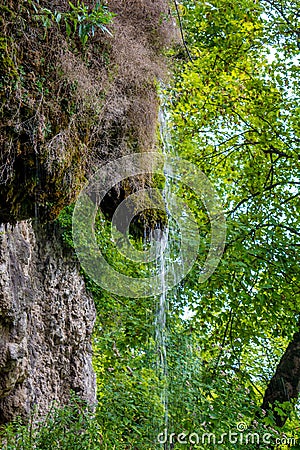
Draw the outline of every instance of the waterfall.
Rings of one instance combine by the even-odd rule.
[[[163,423],[168,435],[169,425],[169,389],[168,366],[168,355],[167,351],[168,343],[168,326],[169,302],[166,279],[168,265],[172,259],[173,246],[174,224],[171,217],[169,205],[173,200],[171,195],[172,179],[172,174],[169,172],[170,168],[164,166],[165,184],[162,193],[167,223],[159,226],[154,232],[154,239],[160,243],[156,245],[156,271],[160,274],[161,288],[162,294],[157,298],[155,322],[155,339],[157,355],[157,370],[159,379],[161,383],[161,401],[164,411]],[[163,155],[171,155],[171,149],[169,136],[167,130],[167,114],[164,108],[162,106],[159,113],[160,133]],[[171,445],[167,442],[161,445],[164,450],[168,450]]]
[[[155,337],[157,356],[157,369],[158,377],[161,383],[161,401],[164,411],[164,428],[168,430],[168,372],[167,349],[167,326],[168,304],[168,296],[165,287],[165,277],[167,260],[168,256],[165,254],[168,243],[168,227],[161,233],[160,244],[157,248],[157,268],[160,274],[162,291],[157,301],[155,323]],[[166,444],[164,444],[164,449],[167,449]]]

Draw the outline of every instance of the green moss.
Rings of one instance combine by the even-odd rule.
[[[0,37],[0,63],[2,90],[0,106],[3,117],[2,155],[0,159],[0,173],[3,173],[3,166],[10,160],[9,170],[4,169],[6,181],[1,183],[0,203],[1,219],[5,221],[28,219],[38,212],[41,220],[54,220],[63,208],[74,201],[85,180],[93,171],[91,160],[105,161],[125,154],[151,148],[152,143],[151,122],[156,120],[155,114],[145,120],[144,110],[139,106],[145,97],[145,110],[157,108],[154,83],[148,80],[155,77],[154,72],[149,74],[153,53],[149,52],[149,61],[144,63],[147,71],[137,70],[120,60],[119,40],[112,37],[107,41],[107,33],[99,33],[87,41],[84,51],[79,39],[72,40],[67,35],[63,16],[58,22],[52,22],[46,33],[41,21],[37,17],[39,10],[34,1],[11,0],[8,7],[0,6],[2,30]],[[112,4],[118,14],[122,14],[127,21],[126,5]],[[118,106],[110,108],[107,98]],[[132,186],[126,186],[126,193],[132,192]],[[126,104],[125,113],[119,114]],[[132,37],[128,36],[128,43],[132,42]],[[140,42],[144,45],[145,41],[142,36]],[[44,3],[51,9],[52,4]]]
[[[0,68],[2,83],[2,85],[6,84],[11,83],[11,80],[20,78],[17,69],[13,60],[8,51],[8,45],[9,41],[6,37],[0,36]]]

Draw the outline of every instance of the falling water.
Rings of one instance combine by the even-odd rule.
[[[165,279],[167,259],[165,251],[168,244],[168,230],[167,228],[163,230],[159,230],[161,235],[159,242],[160,244],[157,248],[157,266],[160,276],[162,293],[159,297],[157,302],[155,324],[155,336],[157,355],[157,372],[162,386],[161,395],[161,401],[164,411],[164,428],[168,430],[168,373],[167,350],[167,324],[168,304],[168,300],[165,283]],[[166,443],[163,449],[167,449]]]
[[[170,201],[173,201],[171,195],[171,186],[172,174],[167,172],[171,169],[164,166],[165,180],[165,185],[163,191],[164,206],[168,224],[162,225],[158,229],[154,231],[155,237],[159,242],[156,248],[157,250],[156,258],[157,264],[156,270],[160,274],[161,288],[161,294],[157,300],[155,324],[155,336],[157,356],[157,370],[161,386],[161,401],[164,411],[164,428],[168,433],[169,427],[168,404],[169,400],[168,358],[167,352],[168,340],[168,323],[169,306],[166,282],[166,276],[171,259],[172,247],[171,243],[173,235],[171,216],[169,210]],[[162,144],[162,150],[165,155],[169,155],[171,152],[169,137],[167,131],[167,116],[165,110],[162,108],[159,115],[160,133]],[[168,442],[164,444],[161,444],[164,450],[168,450],[169,446]]]

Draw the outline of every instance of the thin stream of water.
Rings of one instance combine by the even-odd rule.
[[[167,349],[167,324],[168,304],[168,300],[165,283],[165,277],[167,260],[167,256],[165,253],[165,246],[167,246],[168,236],[168,230],[164,230],[161,236],[157,253],[158,269],[160,274],[162,291],[157,303],[155,326],[155,337],[157,352],[157,369],[160,380],[162,384],[161,398],[161,402],[164,409],[164,428],[168,430],[168,372]],[[166,443],[163,448],[167,450]]]
[[[157,371],[162,385],[161,396],[161,402],[164,409],[164,427],[168,434],[169,424],[169,393],[168,360],[167,348],[168,342],[168,316],[169,310],[168,293],[166,289],[166,275],[171,258],[171,248],[172,230],[168,227],[172,227],[172,223],[169,210],[169,205],[172,200],[171,193],[171,184],[172,174],[167,173],[167,168],[164,166],[165,178],[165,185],[163,191],[164,206],[168,221],[167,225],[161,225],[160,230],[156,230],[156,238],[159,232],[159,244],[157,247],[156,262],[157,260],[157,270],[160,275],[162,293],[159,297],[157,303],[155,325],[155,337],[157,353]],[[167,131],[167,113],[162,107],[159,114],[160,133],[162,144],[162,150],[165,155],[169,155],[171,152],[170,140]],[[169,444],[165,442],[162,446],[165,450],[169,450]]]

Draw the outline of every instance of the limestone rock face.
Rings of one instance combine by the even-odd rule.
[[[0,423],[5,423],[17,415],[26,415],[36,403],[41,414],[45,413],[55,399],[60,403],[67,403],[71,389],[92,404],[96,402],[95,376],[92,367],[91,335],[95,318],[95,310],[92,298],[86,292],[83,277],[79,274],[77,261],[63,246],[53,226],[32,226],[30,222],[20,222],[13,227],[9,225],[2,226],[0,230]]]

